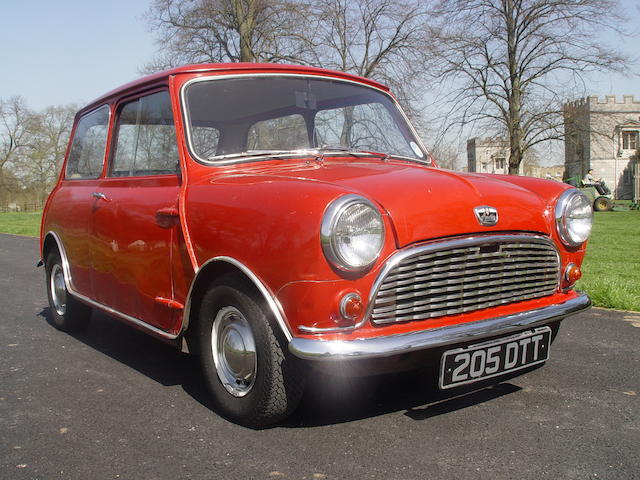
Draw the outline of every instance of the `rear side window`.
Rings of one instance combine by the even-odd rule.
[[[76,128],[65,170],[65,178],[70,179],[91,179],[98,178],[101,174],[104,160],[109,118],[109,107],[106,105],[84,116],[80,119]]]
[[[174,124],[169,93],[165,91],[145,96],[125,104],[119,109],[115,129],[116,141],[110,175],[114,177],[155,175],[176,173],[179,161]]]

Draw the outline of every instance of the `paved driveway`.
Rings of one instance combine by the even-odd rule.
[[[498,386],[455,398],[442,397],[419,373],[365,379],[339,380],[328,377],[314,378],[296,414],[285,425],[257,432],[229,423],[212,411],[200,379],[197,361],[103,315],[94,313],[92,327],[85,333],[72,336],[55,330],[46,322],[47,310],[42,269],[33,268],[37,260],[37,240],[0,234],[0,479],[369,479],[419,479],[436,478],[521,479],[625,479],[640,478],[640,315],[595,309],[565,321],[546,366]]]

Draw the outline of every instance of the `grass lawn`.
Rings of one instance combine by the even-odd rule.
[[[596,306],[626,310],[640,311],[640,211],[616,211],[612,212],[596,212],[592,236],[588,244],[586,257],[582,267],[583,277],[578,284],[578,289],[586,291]]]
[[[583,277],[578,284],[578,289],[586,291],[590,296],[595,306],[618,309],[640,311],[640,211],[615,211],[613,212],[596,212],[593,231],[587,250],[587,254],[583,266]],[[41,212],[27,213],[12,212],[8,213],[0,213],[0,232],[22,235],[38,236],[39,232]]]
[[[4,213],[0,213],[0,232],[19,235],[34,236],[39,236],[40,226],[40,221],[42,212],[6,212]]]

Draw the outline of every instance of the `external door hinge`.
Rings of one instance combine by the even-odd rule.
[[[183,310],[185,306],[181,303],[174,300],[162,297],[155,297],[155,301],[160,304],[172,309],[179,310]]]

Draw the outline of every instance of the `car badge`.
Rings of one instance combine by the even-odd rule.
[[[498,212],[496,208],[489,206],[476,206],[474,210],[475,215],[480,225],[487,226],[495,226],[498,222]]]

